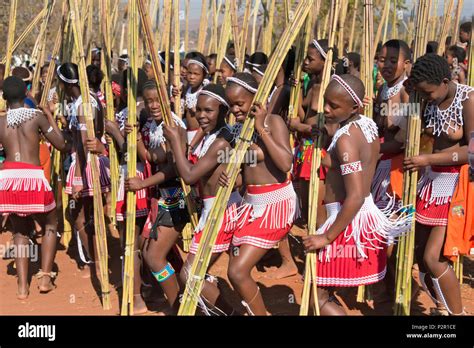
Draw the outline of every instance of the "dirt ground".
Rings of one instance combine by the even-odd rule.
[[[96,277],[84,278],[84,272],[79,269],[73,255],[77,254],[73,243],[68,252],[61,243],[56,257],[54,270],[58,271],[57,288],[48,294],[39,294],[36,279],[32,276],[29,299],[22,301],[16,299],[16,271],[12,259],[0,258],[0,315],[118,315],[120,310],[121,278],[120,272],[121,262],[117,256],[120,251],[119,241],[109,237],[109,254],[116,256],[109,259],[112,310],[103,311],[98,293],[100,287]],[[292,235],[289,239],[292,252],[299,270],[299,274],[288,278],[278,280],[270,279],[271,271],[267,271],[268,267],[279,266],[281,259],[276,249],[271,251],[253,272],[254,279],[258,280],[268,312],[274,315],[298,315],[303,283],[302,277],[304,258],[300,237],[306,233],[295,225],[292,230]],[[336,292],[349,315],[392,315],[391,302],[374,302],[356,303],[357,288],[347,288]],[[461,288],[462,300],[468,314],[474,314],[474,259],[464,258],[464,283]],[[213,266],[209,273],[217,277],[221,289],[229,301],[235,306],[240,306],[239,298],[232,290],[226,275],[228,255],[224,254]],[[159,286],[145,288],[144,293],[149,311],[146,315],[157,315],[158,311],[164,308],[165,302]],[[420,291],[412,305],[412,315],[428,315],[433,304],[424,291]],[[371,287],[376,300],[384,288],[383,283],[377,283]],[[11,233],[1,233],[0,238],[0,246],[11,242]],[[30,276],[38,271],[40,263],[30,263]]]

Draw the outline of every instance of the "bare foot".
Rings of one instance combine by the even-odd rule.
[[[298,270],[297,266],[293,263],[286,263],[284,264],[283,264],[278,268],[274,270],[270,269],[267,269],[268,275],[265,275],[265,278],[272,279],[282,279],[293,276],[297,274],[298,274]]]
[[[39,283],[38,287],[40,291],[40,293],[47,293],[55,289],[57,287],[53,284],[52,279],[49,275],[44,275],[39,279]]]
[[[142,297],[141,294],[134,294],[134,302],[133,311],[134,315],[139,315],[144,314],[148,312],[148,309],[145,302]]]
[[[19,283],[17,293],[16,295],[18,300],[25,300],[28,298],[29,294],[29,290],[27,285],[23,286],[22,287]]]

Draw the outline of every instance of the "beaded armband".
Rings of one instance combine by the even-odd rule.
[[[355,162],[348,163],[346,164],[342,164],[340,165],[341,171],[342,176],[357,172],[362,171],[361,161],[357,161]]]

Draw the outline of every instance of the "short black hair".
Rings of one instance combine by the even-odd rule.
[[[217,59],[217,55],[216,53],[213,53],[209,54],[207,58],[212,60],[216,60]]]
[[[427,44],[426,49],[426,53],[437,53],[437,50],[439,45],[437,41],[429,41]]]
[[[206,67],[207,71],[209,70],[209,69],[206,58],[203,54],[199,52],[195,52],[195,54],[193,58],[191,58],[189,59],[195,60],[201,63]],[[208,72],[204,71],[204,75],[208,74],[206,73]],[[205,70],[204,68],[203,70]],[[189,65],[189,62],[188,63]]]
[[[384,47],[396,49],[402,52],[403,56],[405,60],[410,60],[411,62],[411,53],[410,49],[408,45],[405,41],[396,39],[393,39],[388,41],[382,46]]]
[[[151,90],[155,89],[158,90],[158,86],[155,80],[151,79],[149,80],[147,80],[143,85],[142,91],[144,92],[146,90]]]
[[[466,51],[462,48],[456,45],[451,45],[447,50],[453,57],[457,58],[458,62],[463,62],[466,58]]]
[[[470,33],[472,29],[471,30],[472,24],[471,22],[465,22],[460,25],[460,30],[461,30],[465,32]]]
[[[256,52],[251,55],[250,56],[247,61],[255,65],[260,65],[267,64],[268,62],[268,57],[265,53],[261,52]]]
[[[361,55],[356,52],[349,52],[347,56],[348,56],[349,61],[353,63],[354,69],[355,67],[358,71],[360,69],[361,59]]]
[[[25,82],[20,78],[15,76],[11,76],[4,80],[3,85],[3,97],[8,103],[21,102],[26,98],[26,90],[27,88]]]
[[[99,89],[101,84],[104,77],[104,74],[98,66],[92,64],[88,66],[87,65],[86,70],[88,81],[90,86],[96,89]]]
[[[411,83],[416,84],[422,82],[426,82],[430,84],[440,85],[444,79],[451,80],[451,72],[448,64],[446,60],[442,57],[434,53],[430,53],[422,56],[416,61],[411,70],[410,77]]]
[[[143,69],[139,68],[137,76],[138,76],[137,81],[137,97],[141,97],[143,92],[143,87],[145,83],[148,79],[146,74]],[[128,71],[132,71],[131,70],[130,66],[129,68],[125,69],[122,74],[121,86],[123,90],[127,90],[128,89],[128,85],[127,77]]]

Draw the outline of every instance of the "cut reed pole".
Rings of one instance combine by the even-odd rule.
[[[457,40],[458,40],[459,30],[460,21],[462,8],[463,8],[463,0],[458,0],[457,2],[456,13],[453,26],[454,24],[452,39],[452,44],[456,44]]]
[[[32,31],[35,27],[43,18],[47,10],[43,8],[36,16],[33,20],[34,21],[30,22],[23,32],[18,37],[13,45],[12,49],[12,53],[21,45],[26,38]],[[0,62],[0,64],[5,64],[6,60],[5,56]]]
[[[104,309],[111,309],[108,270],[108,261],[107,240],[102,199],[101,187],[99,177],[98,159],[95,154],[89,153],[92,176],[93,190],[94,216],[95,238],[97,250],[97,257],[99,264],[99,277],[101,285],[102,304]],[[70,13],[73,31],[74,41],[75,48],[79,54],[79,76],[80,86],[84,116],[86,120],[87,138],[95,138],[94,121],[90,99],[90,94],[86,70],[85,57],[83,48],[82,35],[80,28],[79,12],[77,0],[69,0]]]
[[[239,137],[226,169],[229,179],[229,186],[225,188],[221,187],[218,190],[210,212],[209,217],[205,226],[203,232],[196,256],[192,265],[184,293],[182,299],[178,315],[194,315],[196,310],[197,302],[205,279],[205,274],[209,265],[212,249],[217,237],[217,233],[220,228],[223,217],[224,211],[221,207],[225,206],[228,201],[234,185],[240,167],[250,143],[254,130],[254,119],[247,116]],[[303,25],[312,6],[312,0],[301,0],[296,9],[294,19],[285,30],[282,35],[269,62],[266,72],[261,82],[254,98],[253,103],[265,103],[268,97],[279,69],[299,31]]]
[[[217,46],[217,41],[218,19],[219,19],[218,12],[216,2],[216,0],[211,0],[211,5],[212,23],[210,41],[209,43],[206,47],[206,54],[208,55],[215,51]]]
[[[238,12],[237,5],[235,1],[231,1],[230,4],[231,19],[232,25],[232,33],[236,58],[238,62],[239,66],[243,60],[241,56],[242,52],[240,48],[239,33]]]
[[[353,14],[352,19],[351,30],[350,34],[348,51],[351,52],[352,52],[355,47],[354,43],[354,39],[355,27],[357,15],[359,0],[355,0],[355,2],[353,8]]]
[[[387,13],[387,17],[384,24],[384,29],[382,42],[385,43],[387,40],[388,22],[389,24],[388,15]],[[390,0],[386,0],[389,2],[390,2]]]
[[[168,93],[160,63],[157,54],[156,46],[153,40],[153,34],[151,28],[151,23],[145,5],[144,0],[138,0],[138,9],[142,25],[146,39],[147,46],[150,56],[154,73],[154,76],[158,86],[158,96],[159,94],[161,112],[163,116],[163,120],[166,125],[174,127],[175,123],[173,122]],[[195,205],[190,195],[191,191],[190,187],[184,183],[184,182],[180,177],[180,181],[185,197],[187,209],[190,216],[191,224],[193,230],[198,226],[198,217]]]
[[[328,31],[329,19],[329,11],[324,18],[324,23],[322,27],[322,32],[320,38],[326,38],[326,36]]]
[[[247,47],[248,37],[248,33],[249,25],[252,0],[246,0],[246,4],[243,21],[242,28],[240,45],[239,46],[241,51],[240,55],[241,59],[242,60],[238,62],[239,67],[239,71],[243,71],[244,69],[245,59],[245,55]]]
[[[41,66],[43,65],[45,58],[46,37],[49,20],[55,5],[55,0],[45,0],[44,7],[46,11],[40,30],[37,40],[39,41],[37,56],[31,59],[36,62],[37,69],[34,70],[31,92],[34,96],[38,92],[41,72]]]
[[[258,13],[260,6],[261,0],[255,0],[252,16],[253,16],[252,32],[251,41],[251,53],[254,53],[256,49],[256,33],[257,21]]]
[[[101,60],[102,70],[104,74],[104,82],[106,102],[106,116],[107,120],[114,122],[115,118],[113,99],[111,75],[112,75],[112,45],[110,31],[111,24],[110,19],[110,7],[109,0],[100,0],[101,14],[102,38],[102,55]],[[108,151],[109,155],[111,178],[111,198],[110,217],[112,226],[116,227],[116,206],[118,190],[119,174],[119,163],[116,149],[113,145],[110,146]]]
[[[395,301],[394,311],[395,315],[410,315],[412,274],[412,270],[414,255],[415,219],[413,219],[409,234],[400,237],[397,250]],[[427,25],[429,17],[430,0],[420,0],[417,9],[414,51],[414,61],[419,57],[424,54],[427,38]],[[412,108],[415,110],[409,115],[405,154],[406,158],[419,155],[421,125],[421,121],[419,108]],[[403,205],[408,207],[408,213],[413,215],[416,202],[416,192],[418,172],[404,172],[403,183],[404,191],[402,197]],[[415,92],[410,95],[411,105],[417,104],[420,105],[420,98]]]
[[[11,61],[13,49],[15,32],[16,24],[17,0],[11,0],[10,3],[9,24],[8,27],[7,46],[5,63],[4,80],[10,75],[11,65]],[[0,97],[0,110],[4,110],[6,107],[6,103],[4,99]]]
[[[361,74],[362,80],[364,84],[369,102],[365,109],[365,115],[370,118],[372,118],[373,112],[373,105],[372,101],[373,95],[373,66],[374,48],[373,33],[373,0],[364,0],[364,10],[363,21],[364,27],[363,32],[363,36]]]
[[[185,3],[185,24],[184,49],[186,53],[188,52],[189,48],[189,8],[190,4],[189,1],[191,0],[186,0]]]
[[[344,55],[344,34],[346,15],[348,11],[348,7],[349,3],[348,0],[340,0],[340,8],[339,10],[340,16],[337,26],[338,24],[337,31],[337,44],[339,55],[342,56]]]
[[[216,63],[216,67],[219,67],[222,61],[225,54],[229,38],[231,34],[231,6],[227,1],[225,4],[225,9],[223,22],[221,28],[221,34],[217,54]],[[219,71],[216,71],[213,82],[216,83],[219,75],[220,75]]]
[[[164,16],[165,14],[164,27],[165,25],[164,31],[163,42],[162,46],[165,53],[165,62],[166,60],[165,69],[165,81],[167,85],[170,82],[169,79],[170,46],[171,28],[172,2],[172,0],[164,0]]]
[[[179,70],[180,64],[180,29],[179,6],[179,1],[173,1],[173,8],[174,30],[174,63],[175,69],[173,70],[174,74],[174,80],[173,82],[175,86],[180,86],[180,68]],[[181,111],[181,104],[179,101],[174,103],[174,112],[178,117],[182,118]]]
[[[452,26],[452,15],[454,4],[454,0],[448,0],[447,7],[444,13],[443,22],[441,29],[441,32],[439,38],[437,53],[439,55],[443,55],[445,51],[446,45],[446,38],[447,38],[449,34],[450,26]]]
[[[319,200],[319,168],[321,164],[321,154],[323,146],[321,136],[315,142],[312,151],[311,170],[309,196],[308,235],[316,235],[317,208]],[[300,315],[304,316],[308,315],[310,304],[310,298],[312,292],[314,307],[314,311],[315,315],[320,316],[320,311],[317,290],[317,251],[306,253],[305,268],[305,276],[300,311]],[[326,58],[319,92],[317,109],[318,113],[318,127],[323,129],[324,125],[323,106],[324,108],[324,92],[330,80],[332,68],[333,56],[333,51],[329,50]],[[333,47],[335,43],[337,34],[337,24],[342,6],[339,0],[333,0],[331,3],[329,18],[330,18],[330,28],[328,42],[329,47]]]
[[[263,44],[263,52],[269,57],[272,51],[272,46],[273,26],[274,20],[275,4],[275,0],[268,0],[270,1],[270,5],[268,9],[268,19],[267,24],[265,28],[265,32]]]
[[[397,5],[397,1],[399,0],[393,0],[393,8],[392,19],[391,38],[397,39],[398,37],[398,22]]]
[[[207,30],[208,23],[207,22],[208,15],[207,11],[208,5],[208,0],[203,0],[202,3],[200,21],[198,36],[198,40],[197,49],[199,52],[203,52],[205,42],[206,38]],[[232,3],[234,3],[233,0]]]
[[[136,205],[136,193],[129,190],[126,194],[127,203],[126,225],[125,258],[123,276],[123,286],[121,315],[133,315],[133,293],[135,241]],[[127,121],[131,124],[137,123],[137,93],[138,59],[138,46],[139,36],[138,34],[139,22],[137,10],[137,4],[135,0],[129,0],[129,18],[128,22],[129,32],[128,41],[129,69],[127,75],[128,96],[127,94],[128,117]],[[128,176],[135,176],[137,161],[137,128],[134,126],[132,132],[127,135],[127,170]]]
[[[379,22],[375,38],[375,40],[373,43],[373,50],[372,57],[374,57],[376,48],[381,38],[383,26],[385,25],[385,27],[387,22],[388,24],[388,18],[390,6],[390,1],[388,0],[385,3],[382,15]]]

